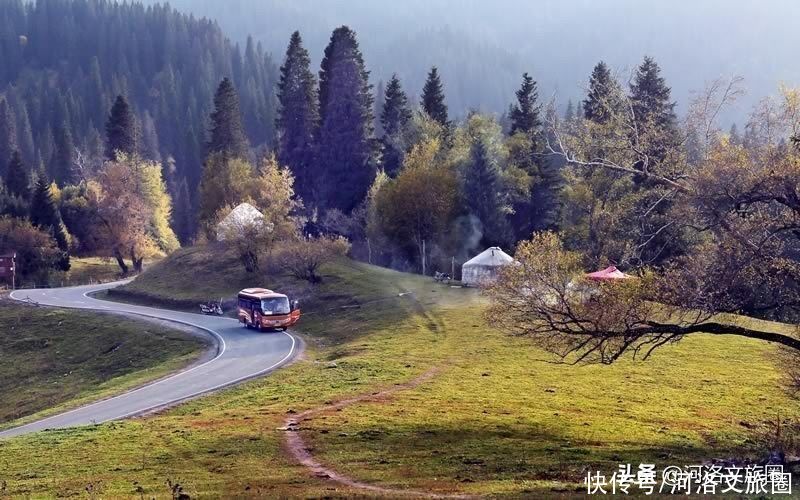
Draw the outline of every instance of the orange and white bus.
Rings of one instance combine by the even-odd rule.
[[[284,331],[298,322],[301,316],[301,312],[297,301],[290,301],[286,295],[262,288],[249,288],[240,291],[238,295],[238,319],[245,327],[260,330],[272,329]]]

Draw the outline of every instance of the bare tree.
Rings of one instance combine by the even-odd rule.
[[[750,122],[770,138],[748,148],[728,142],[714,123],[721,109],[738,95],[738,79],[712,83],[696,101],[692,125],[701,129],[708,146],[699,165],[689,167],[676,150],[670,153],[665,162],[651,163],[642,146],[643,135],[631,122],[630,106],[604,124],[584,124],[581,130],[558,130],[549,146],[551,154],[560,154],[576,169],[597,169],[634,178],[644,178],[664,187],[663,196],[671,201],[663,224],[684,234],[689,243],[682,253],[669,258],[657,268],[640,267],[637,280],[591,286],[585,280],[582,254],[567,250],[556,235],[544,234],[520,245],[516,257],[520,265],[510,267],[489,291],[493,303],[489,310],[489,321],[513,334],[531,336],[540,346],[572,362],[612,362],[627,351],[645,357],[659,347],[694,333],[737,335],[778,344],[795,353],[800,351],[800,338],[795,330],[777,333],[739,324],[731,314],[746,314],[760,318],[794,321],[800,318],[800,154],[781,145],[775,134],[778,129],[784,138],[799,126],[800,93],[783,88],[781,105],[755,113]],[[584,146],[590,137],[600,140],[591,149]]]

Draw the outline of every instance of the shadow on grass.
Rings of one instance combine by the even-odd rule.
[[[393,471],[404,471],[404,476],[415,478],[416,487],[429,481],[448,480],[454,483],[525,481],[554,482],[581,485],[588,471],[600,471],[610,475],[622,464],[630,464],[634,470],[642,463],[656,464],[658,469],[671,465],[698,465],[713,458],[740,456],[749,456],[747,451],[694,446],[677,443],[652,446],[609,444],[610,450],[601,443],[587,443],[540,425],[524,426],[488,425],[484,427],[461,425],[457,428],[432,425],[388,427],[377,425],[355,431],[346,427],[334,429],[322,419],[315,419],[302,426],[308,442],[314,446],[317,457],[333,468],[357,464],[368,476],[393,477]],[[359,475],[355,468],[351,473]]]

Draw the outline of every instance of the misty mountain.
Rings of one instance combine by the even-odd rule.
[[[506,109],[522,72],[529,71],[539,82],[542,97],[556,96],[563,107],[568,99],[580,99],[592,66],[602,58],[625,82],[644,55],[651,55],[659,63],[678,103],[679,112],[685,109],[692,91],[701,90],[706,82],[721,76],[743,75],[749,92],[727,118],[740,120],[760,98],[775,92],[780,81],[790,84],[800,81],[800,68],[792,64],[792,49],[800,44],[800,34],[793,25],[800,14],[800,4],[787,0],[774,0],[769,2],[710,0],[686,2],[623,0],[594,1],[588,0],[498,0],[490,3],[477,0],[405,0],[401,2],[377,2],[370,0],[225,0],[173,0],[172,6],[217,19],[227,35],[242,43],[250,33],[277,59],[281,58],[292,31],[299,28],[316,65],[333,28],[344,23],[356,30],[375,85],[397,71],[415,97],[419,94],[428,67],[435,64],[441,68],[451,109],[461,113],[471,108],[501,112]]]

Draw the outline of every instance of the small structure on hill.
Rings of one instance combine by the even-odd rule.
[[[233,209],[217,226],[217,239],[220,241],[232,240],[244,236],[248,231],[265,229],[270,230],[272,228],[266,228],[265,217],[259,210],[249,203],[242,203]]]
[[[467,286],[480,286],[490,283],[496,279],[501,268],[514,262],[514,259],[498,247],[490,247],[462,265],[462,283]]]
[[[605,269],[587,274],[586,278],[592,281],[608,281],[625,280],[634,278],[633,276],[626,274],[619,270],[614,266],[610,266]]]

